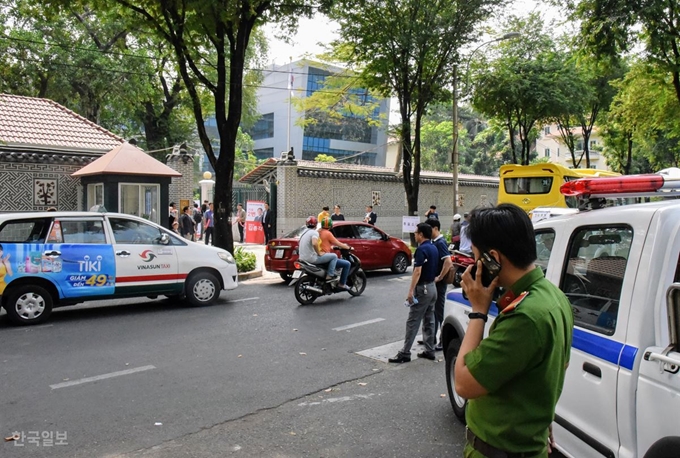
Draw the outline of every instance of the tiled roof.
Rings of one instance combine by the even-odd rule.
[[[111,174],[133,175],[178,177],[183,175],[147,154],[137,147],[127,142],[125,142],[96,160],[71,175],[77,177],[94,175]]]
[[[122,143],[124,139],[95,124],[51,100],[5,94],[0,94],[0,146],[56,148],[60,150],[79,151],[109,151]]]
[[[322,162],[302,160],[296,160],[297,170],[298,175],[321,178],[337,178],[379,181],[401,181],[400,175],[401,169],[396,174],[392,168],[375,166],[361,165],[339,162]],[[249,183],[256,183],[277,167],[278,159],[270,158],[249,173],[243,176],[239,181]],[[499,178],[495,177],[465,174],[459,174],[459,183],[466,185],[497,187],[499,183]],[[441,184],[448,184],[453,182],[452,173],[421,170],[420,179],[422,183]]]

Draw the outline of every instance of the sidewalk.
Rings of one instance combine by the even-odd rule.
[[[245,243],[241,243],[234,241],[234,250],[239,247],[242,247],[245,251],[256,254],[256,266],[255,270],[248,272],[243,272],[238,274],[238,280],[241,281],[259,277],[273,275],[264,269],[264,258],[266,246],[261,244]]]

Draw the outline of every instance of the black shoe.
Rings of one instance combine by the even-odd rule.
[[[443,351],[443,346],[440,344],[435,346],[434,351]]]
[[[429,354],[425,352],[420,352],[422,353],[418,353],[417,356],[419,358],[424,358],[429,360],[434,361],[436,358],[434,354]]]
[[[388,361],[390,363],[404,363],[409,362],[411,361],[411,357],[399,353],[393,358],[389,358]]]
[[[422,345],[424,344],[424,341],[422,340],[417,340],[417,344]]]

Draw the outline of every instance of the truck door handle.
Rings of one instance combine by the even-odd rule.
[[[61,256],[61,252],[56,250],[51,250],[53,251],[45,251],[43,254],[44,256],[53,257]]]
[[[601,378],[601,369],[597,366],[596,365],[589,362],[584,362],[583,366],[583,370],[586,372],[591,374],[598,378]]]
[[[116,255],[122,257],[126,257],[130,256],[130,252],[125,250],[121,250],[116,252]]]

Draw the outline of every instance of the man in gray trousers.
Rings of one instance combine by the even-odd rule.
[[[415,252],[413,273],[407,299],[410,305],[408,318],[406,324],[406,333],[404,346],[394,358],[387,359],[391,363],[403,363],[411,361],[411,349],[422,320],[423,324],[423,338],[426,351],[417,354],[418,357],[435,361],[435,325],[434,308],[437,296],[437,291],[434,281],[439,273],[439,255],[437,249],[431,240],[432,234],[432,227],[425,223],[419,223],[415,233],[416,241],[419,245]]]

